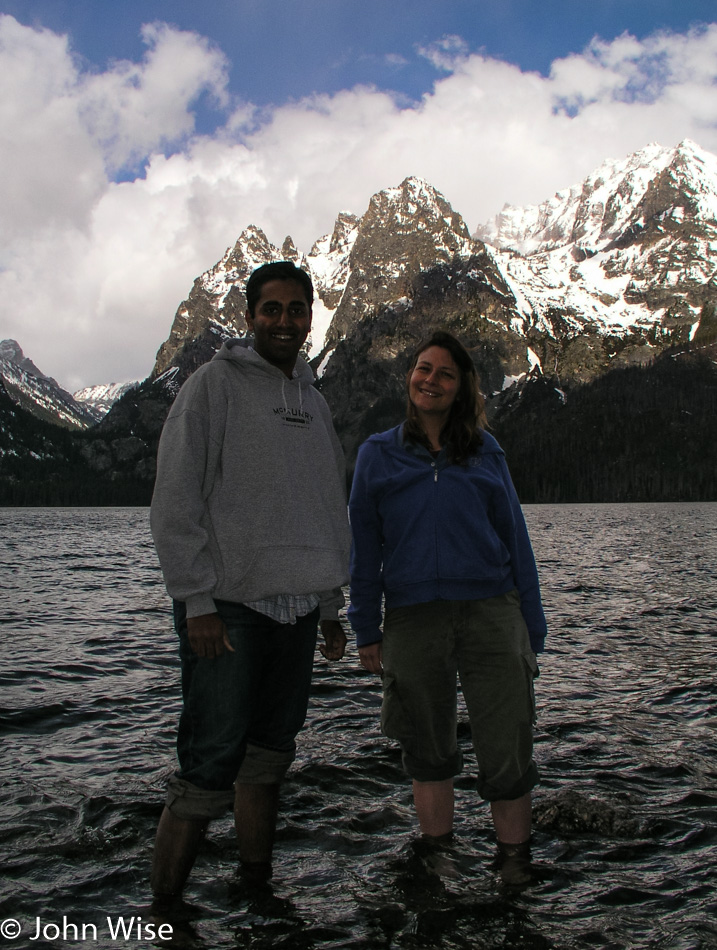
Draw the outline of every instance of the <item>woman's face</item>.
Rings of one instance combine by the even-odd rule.
[[[409,398],[419,414],[440,414],[447,417],[460,389],[460,371],[449,351],[439,346],[431,346],[421,353],[409,380]]]

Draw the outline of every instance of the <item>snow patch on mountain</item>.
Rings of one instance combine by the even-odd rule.
[[[714,260],[717,244],[717,158],[687,139],[674,149],[651,145],[621,161],[606,161],[581,184],[565,189],[540,205],[523,208],[506,206],[498,216],[476,230],[474,237],[492,246],[490,252],[515,297],[518,310],[525,322],[552,333],[550,314],[558,311],[576,333],[587,324],[595,324],[602,333],[622,335],[634,328],[656,326],[656,332],[667,332],[660,324],[673,318],[690,319],[694,328],[707,297],[706,289],[716,276]]]
[[[26,357],[17,342],[13,340],[0,341],[0,378],[7,393],[13,401],[37,417],[72,428],[87,428],[96,421],[92,413],[86,408],[76,402],[72,395],[60,387],[56,381],[39,370],[30,359]]]
[[[330,309],[334,309],[347,284],[350,271],[349,264],[351,253],[357,238],[360,220],[355,215],[342,211],[338,216],[332,233],[319,238],[312,247],[307,258],[307,264],[317,291]]]
[[[606,161],[581,183],[566,188],[539,205],[522,207],[506,205],[496,217],[476,230],[474,237],[500,249],[510,249],[526,256],[573,244],[596,250],[623,231],[627,225],[631,215],[657,173],[667,166],[674,157],[675,150],[653,144],[621,161]]]
[[[121,383],[111,383],[83,388],[72,395],[75,401],[85,406],[98,421],[108,413],[113,404],[127,392],[140,384],[138,380]]]
[[[324,346],[327,331],[333,317],[335,310],[327,308],[320,297],[315,297],[312,309],[312,322],[311,329],[307,343],[308,357],[311,359],[320,354]]]

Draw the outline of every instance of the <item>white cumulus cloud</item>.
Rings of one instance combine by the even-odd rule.
[[[83,120],[93,138],[101,143],[111,167],[120,168],[135,160],[141,160],[154,149],[166,143],[171,143],[194,131],[194,117],[188,106],[203,92],[208,90],[220,104],[227,101],[226,82],[227,63],[220,52],[211,48],[206,40],[194,34],[173,29],[164,24],[150,24],[143,28],[142,37],[149,50],[140,64],[124,61],[116,62],[108,72],[87,77],[82,83],[78,100]]]

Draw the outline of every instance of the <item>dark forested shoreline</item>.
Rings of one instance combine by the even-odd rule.
[[[565,392],[564,404],[554,381],[542,380],[532,386],[531,399],[516,398],[512,406],[506,406],[494,426],[494,433],[504,447],[520,498],[527,503],[717,501],[717,366],[707,355],[677,356],[666,354],[649,366],[618,369],[587,384],[570,386]]]
[[[562,386],[558,380],[542,377],[525,382],[488,401],[492,430],[504,449],[522,503],[717,501],[717,368],[711,352],[664,353],[649,365],[618,368],[588,383]],[[170,400],[147,384],[123,400],[109,421],[81,434],[41,421],[15,404],[4,391],[0,389],[0,506],[138,506],[150,504],[157,442]],[[400,400],[393,400],[395,419],[382,418],[381,429],[400,420]],[[365,412],[366,435],[370,434],[371,412]]]

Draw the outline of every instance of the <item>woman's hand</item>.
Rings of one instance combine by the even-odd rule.
[[[382,644],[381,641],[358,648],[360,663],[363,668],[369,672],[379,675],[383,672],[382,659]]]

